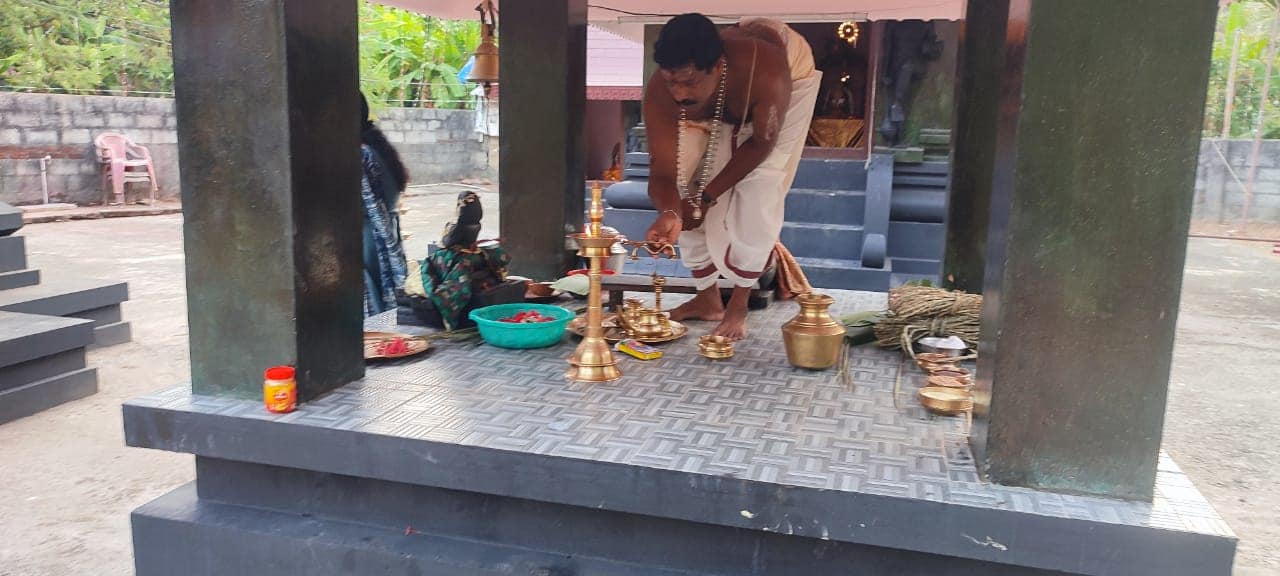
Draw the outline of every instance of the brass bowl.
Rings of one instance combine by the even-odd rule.
[[[920,353],[915,356],[917,362],[925,362],[942,364],[957,363],[961,361],[959,357],[954,356],[942,353]]]
[[[715,335],[705,335],[700,338],[699,348],[700,354],[704,357],[717,360],[731,358],[734,354],[734,343],[731,339]]]
[[[971,372],[964,368],[956,366],[954,367],[949,367],[931,372],[932,375],[947,376],[954,377],[960,379],[971,379]]]
[[[927,382],[928,386],[935,386],[949,388],[966,389],[973,382],[967,377],[958,377],[935,374],[927,377]]]
[[[934,413],[945,415],[953,415],[960,414],[972,409],[972,395],[968,391],[959,389],[934,386],[927,386],[919,390],[918,395],[921,404]]]

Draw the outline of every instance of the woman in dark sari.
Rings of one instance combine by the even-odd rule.
[[[400,196],[407,184],[408,174],[397,152],[371,120],[367,101],[361,93],[361,143],[362,165],[361,193],[364,211],[363,254],[365,289],[365,316],[396,309],[396,293],[403,290],[407,269],[400,233],[397,207]]]

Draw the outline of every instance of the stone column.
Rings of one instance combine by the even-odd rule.
[[[269,0],[229,4],[219,0],[172,0],[171,5],[187,279],[193,391],[197,393],[251,398],[261,396],[262,370],[275,364],[297,364],[300,397],[306,400],[364,375],[361,345],[362,297],[360,167],[356,5],[348,0]]]
[[[652,76],[657,72],[658,68],[657,64],[654,60],[654,53],[657,40],[663,26],[662,24],[648,24],[644,26],[644,46],[643,55],[644,59],[643,70],[643,77],[642,81],[646,86]]]
[[[1002,70],[1005,33],[1008,18],[1009,0],[990,0],[968,3],[960,35],[961,41],[956,89],[956,107],[951,187],[948,202],[947,233],[943,280],[947,287],[973,293],[981,293],[986,255],[993,164],[996,140],[995,125],[998,109],[1000,77]]]
[[[582,226],[584,217],[585,167],[584,128],[587,6],[585,0],[524,0],[502,4],[500,36],[500,231],[505,245],[512,257],[511,271],[515,273],[544,280],[557,278],[577,261],[565,238]]]
[[[972,441],[982,470],[994,482],[1058,491],[1144,499],[1152,497],[1179,298],[1217,4],[1198,0],[1081,0],[1077,1],[1011,0],[997,123],[981,346]]]

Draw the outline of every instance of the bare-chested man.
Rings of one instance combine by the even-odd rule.
[[[817,97],[821,73],[815,70],[810,46],[798,33],[778,21],[755,19],[721,31],[707,18],[698,14],[687,14],[671,19],[660,32],[654,54],[659,69],[647,84],[644,100],[644,115],[651,157],[648,194],[661,214],[647,232],[647,241],[679,243],[684,263],[694,272],[699,295],[671,312],[672,320],[697,319],[721,321],[714,333],[739,340],[745,336],[748,295],[766,266],[781,231],[786,194],[794,177]],[[716,281],[725,277],[735,286],[727,307],[723,302]]]

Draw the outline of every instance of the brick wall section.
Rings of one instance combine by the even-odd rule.
[[[51,200],[81,204],[99,203],[104,197],[92,139],[104,131],[121,132],[149,149],[155,162],[161,198],[176,198],[179,194],[176,118],[172,99],[13,93],[0,92],[0,201],[12,204],[34,204],[42,201],[39,157],[50,153],[54,158],[48,166],[48,181]],[[496,160],[490,168],[485,146],[472,131],[474,114],[470,110],[388,109],[378,113],[380,126],[403,156],[414,183],[435,183],[470,177],[496,175]],[[129,200],[146,198],[145,185],[132,184],[128,196]]]
[[[1193,218],[1203,220],[1226,222],[1238,221],[1242,214],[1245,196],[1243,187],[1237,183],[1235,177],[1242,183],[1247,182],[1252,144],[1251,140],[1204,139],[1201,143]],[[1280,222],[1280,140],[1263,140],[1259,159],[1258,172],[1249,219],[1254,222]],[[1229,163],[1231,170],[1226,169]]]
[[[37,94],[0,93],[0,201],[17,205],[42,202],[40,165],[37,159],[40,152],[53,152],[47,175],[51,200],[83,204],[101,201],[103,197],[93,140],[100,133],[110,131],[126,134],[149,149],[156,165],[161,197],[177,195],[178,188],[176,121],[170,99]],[[146,197],[145,185],[133,184],[129,194],[130,199]]]
[[[423,184],[455,181],[464,178],[485,176],[496,179],[497,166],[496,156],[490,164],[486,145],[474,130],[474,112],[467,110],[455,110],[420,108],[393,108],[375,112],[376,124],[401,155],[410,173],[411,184]]]

